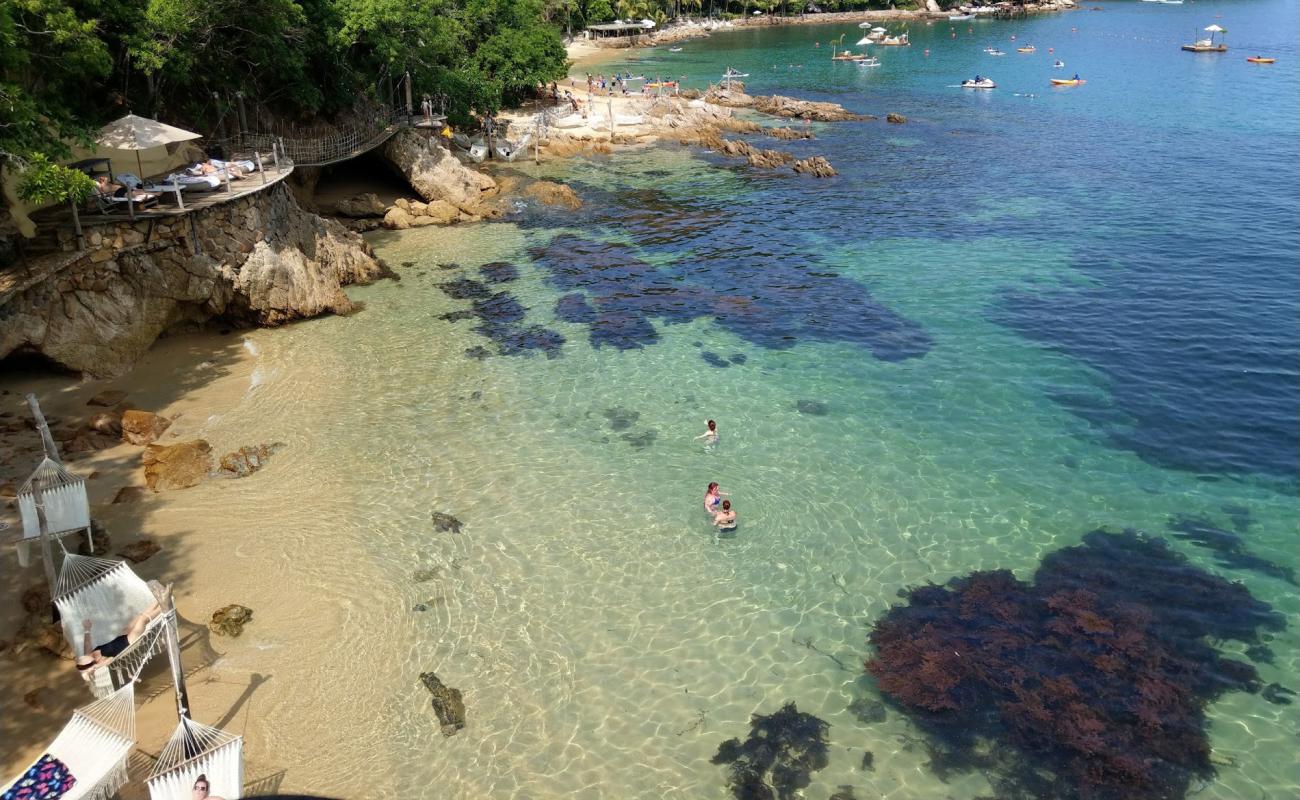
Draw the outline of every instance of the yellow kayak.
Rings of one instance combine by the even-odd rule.
[[[1275,63],[1276,59],[1271,57],[1266,58],[1264,57],[1248,57],[1246,60],[1251,63],[1270,64]]]
[[[1051,84],[1061,86],[1072,86],[1086,83],[1086,81],[1081,79],[1051,79]]]

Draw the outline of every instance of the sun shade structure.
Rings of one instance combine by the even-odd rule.
[[[140,151],[170,144],[202,138],[201,134],[196,133],[132,114],[128,115],[101,128],[96,142],[102,147],[123,150],[132,150],[136,152],[138,172],[143,173]],[[129,188],[127,193],[129,214],[134,217],[133,189]],[[141,174],[137,176],[143,179],[145,175]]]
[[[74,783],[62,796],[60,800],[109,800],[127,782],[127,758],[135,742],[134,685],[129,683],[108,696],[77,709],[69,721],[39,759],[15,779],[0,785],[0,795],[19,789],[33,769],[51,765],[50,758],[59,761]]]
[[[65,637],[77,655],[83,655],[83,620],[92,620],[92,645],[110,640],[124,630],[132,619],[153,605],[156,599],[149,587],[124,561],[65,554],[57,585],[54,601],[60,613]],[[93,670],[90,681],[92,693],[101,697],[114,692],[114,685],[125,685],[134,681],[151,658],[165,648],[167,626],[175,624],[175,608],[167,608],[146,626],[144,633],[104,667]]]
[[[157,760],[147,783],[151,800],[185,800],[190,797],[194,782],[200,774],[207,776],[211,795],[236,800],[241,797],[243,784],[243,764],[242,737],[182,717],[178,726]]]

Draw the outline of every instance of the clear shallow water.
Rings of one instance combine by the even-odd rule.
[[[363,683],[356,702],[383,718],[355,717],[365,747],[314,765],[313,790],[373,794],[357,773],[381,752],[394,797],[723,797],[724,770],[708,762],[722,740],[747,734],[750,713],[770,713],[789,700],[830,723],[831,756],[805,797],[853,784],[860,796],[973,798],[991,792],[980,774],[937,775],[903,714],[866,726],[847,707],[879,696],[861,670],[870,625],[908,586],[1001,567],[1028,579],[1043,556],[1102,526],[1166,533],[1179,513],[1237,532],[1253,560],[1230,563],[1184,539],[1172,543],[1195,564],[1243,583],[1291,620],[1300,608],[1284,570],[1295,567],[1296,266],[1295,3],[1179,6],[1136,4],[1014,23],[979,23],[953,41],[945,24],[913,31],[913,48],[883,52],[879,71],[813,60],[808,43],[842,28],[777,28],[688,43],[680,55],[690,74],[718,75],[727,64],[755,73],[749,88],[831,98],[859,111],[905,113],[912,122],[819,126],[817,141],[781,146],[828,155],[842,175],[830,182],[763,173],[675,147],[529,171],[570,181],[588,204],[576,214],[527,207],[510,223],[376,235],[376,248],[405,278],[355,291],[366,312],[260,336],[259,387],[217,425],[262,425],[290,441],[267,475],[292,475],[337,494],[315,540],[358,542],[390,584],[349,591],[343,641],[378,640],[383,664],[344,657],[330,675]],[[1209,708],[1211,746],[1223,765],[1200,797],[1294,797],[1296,708],[1232,692]],[[441,737],[416,676],[429,669],[465,693],[470,724],[453,738]],[[738,536],[717,539],[699,506],[709,479],[731,493],[742,519]],[[1261,679],[1300,689],[1294,627],[1275,636]],[[1177,51],[1177,43],[1222,13],[1234,50],[1214,60]],[[988,58],[979,49],[1014,34],[1039,46],[1036,56]],[[1090,81],[1069,93],[1046,89],[1054,54]],[[979,69],[1005,88],[980,96],[947,87]],[[434,531],[429,512],[451,512],[465,523],[462,535]],[[1243,63],[1246,48],[1280,56],[1270,73]],[[711,416],[724,435],[715,449],[692,440]],[[313,566],[304,580],[337,583],[329,564]],[[287,731],[297,710],[279,709],[267,727]],[[801,57],[804,70],[761,71]],[[864,749],[874,752],[874,771],[860,769]]]

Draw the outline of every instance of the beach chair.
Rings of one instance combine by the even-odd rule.
[[[134,684],[128,683],[120,689],[73,712],[72,717],[41,756],[18,777],[0,785],[0,796],[58,797],[62,800],[109,800],[127,782],[127,758],[135,743]]]

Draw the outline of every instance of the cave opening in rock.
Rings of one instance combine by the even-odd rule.
[[[399,198],[418,200],[422,199],[400,172],[378,155],[376,151],[370,151],[353,159],[321,168],[321,173],[313,194],[313,203],[323,212],[328,213],[337,202],[365,193],[374,193],[385,206],[390,206]]]
[[[81,378],[81,373],[35,350],[20,348],[0,359],[0,375],[4,375],[6,382],[20,383],[26,380],[55,377],[64,378],[68,377]]]

